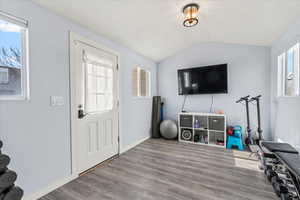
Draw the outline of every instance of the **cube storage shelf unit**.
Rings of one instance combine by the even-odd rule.
[[[179,141],[184,142],[196,144],[214,146],[226,148],[226,116],[222,114],[204,113],[192,113],[187,112],[187,113],[178,113]]]

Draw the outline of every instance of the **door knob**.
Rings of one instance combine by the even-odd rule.
[[[83,106],[80,104],[79,103],[78,110],[78,118],[81,119],[85,117],[87,115],[84,113]]]

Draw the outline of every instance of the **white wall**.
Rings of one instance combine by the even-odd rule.
[[[273,43],[271,51],[271,123],[273,140],[287,142],[300,149],[300,125],[299,121],[300,115],[300,97],[294,98],[277,98],[277,57],[283,52],[287,50],[298,42],[300,42],[300,17],[296,23],[292,24],[286,33],[282,35],[283,36]]]
[[[30,101],[12,101],[0,102],[0,132],[1,138],[4,142],[4,147],[3,151],[11,156],[12,160],[10,167],[16,171],[19,175],[17,184],[25,190],[25,194],[28,195],[41,189],[56,181],[71,175],[70,128],[69,65],[69,56],[68,31],[73,31],[87,37],[119,52],[121,56],[120,65],[120,87],[121,91],[120,98],[120,124],[121,144],[123,148],[144,138],[150,135],[151,99],[134,99],[131,95],[131,72],[134,67],[139,66],[145,67],[150,69],[152,73],[152,93],[156,95],[156,63],[139,55],[128,49],[91,32],[86,29],[52,13],[36,5],[30,1],[24,0],[0,0],[0,10],[10,13],[14,15],[29,20],[30,83],[31,95]],[[50,107],[50,95],[64,96],[66,104],[61,107]]]
[[[262,123],[265,137],[269,137],[269,121],[270,105],[269,107],[270,94],[269,90],[270,84],[269,74],[270,58],[270,49],[266,47],[239,45],[208,43],[203,43],[184,50],[169,58],[160,63],[158,67],[158,78],[159,94],[166,100],[165,107],[166,117],[176,119],[177,113],[180,112],[184,96],[178,96],[177,69],[226,63],[228,63],[229,94],[214,94],[214,110],[223,109],[228,117],[228,123],[233,125],[240,124],[245,126],[246,117],[244,105],[234,103],[242,96],[263,94],[262,111]],[[191,95],[187,97],[186,108],[187,111],[203,112],[209,112],[211,101],[211,95]],[[257,125],[256,114],[256,107],[251,104],[251,123],[255,129]]]

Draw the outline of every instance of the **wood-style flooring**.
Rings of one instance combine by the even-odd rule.
[[[176,141],[171,141],[159,139],[150,139],[123,154],[119,157],[100,166],[58,189],[43,197],[39,200],[269,200],[278,199],[275,195],[271,186],[266,180],[262,172],[258,170],[256,160],[249,157],[249,153],[191,144],[180,143]]]

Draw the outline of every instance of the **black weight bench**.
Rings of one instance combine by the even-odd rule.
[[[295,176],[300,177],[300,155],[296,154],[289,153],[277,152],[276,155],[280,160]]]
[[[276,156],[285,167],[287,170],[286,175],[287,173],[287,177],[289,180],[290,184],[282,184],[285,182],[277,178],[277,183],[275,183],[275,187],[277,184],[277,188],[279,184],[280,190],[281,199],[285,200],[289,200],[294,199],[299,200],[300,196],[300,155],[298,154],[287,153],[281,152],[276,152],[275,154]],[[288,185],[292,185],[292,187],[290,186]],[[291,188],[293,189],[288,189]]]
[[[263,141],[261,144],[262,156],[262,160],[264,165],[265,173],[269,181],[271,182],[275,192],[281,199],[286,200],[299,200],[299,193],[300,189],[299,185],[300,169],[300,156],[298,151],[288,143],[282,143],[270,142]]]
[[[298,154],[299,152],[289,144],[288,143],[284,143],[268,142],[263,142],[261,143],[263,147],[264,147],[268,150],[273,153],[280,152],[294,154]]]

